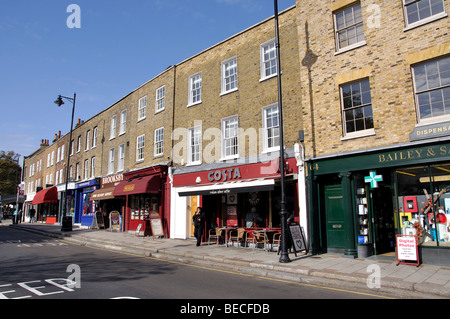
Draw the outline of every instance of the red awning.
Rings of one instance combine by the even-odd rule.
[[[35,195],[33,200],[32,203],[34,205],[46,203],[57,203],[58,199],[58,194],[57,187],[50,187],[52,188],[45,189],[40,191]]]
[[[150,175],[150,176],[146,176],[132,179],[128,181],[124,181],[115,187],[113,194],[115,196],[121,196],[134,194],[153,193],[160,193],[160,175]]]

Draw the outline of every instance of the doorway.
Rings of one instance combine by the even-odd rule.
[[[370,189],[369,193],[371,214],[372,235],[374,246],[374,253],[377,255],[395,252],[395,233],[394,210],[394,194],[392,185],[389,182],[384,185],[379,185],[379,187]],[[383,175],[387,177],[388,173]]]
[[[324,185],[325,204],[326,232],[327,249],[336,251],[345,249],[345,241],[346,235],[345,231],[344,214],[344,206],[343,189],[341,185]]]

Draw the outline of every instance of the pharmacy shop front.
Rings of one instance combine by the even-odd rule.
[[[412,143],[407,146],[386,148],[331,157],[316,158],[308,161],[309,212],[312,249],[313,253],[335,253],[355,257],[367,257],[373,255],[396,258],[396,235],[417,235],[418,251],[421,263],[450,266],[450,234],[449,230],[450,212],[450,141],[438,143],[417,144]]]

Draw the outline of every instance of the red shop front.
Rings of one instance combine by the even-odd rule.
[[[185,209],[192,215],[195,210],[191,208],[196,204],[202,206],[207,216],[206,230],[218,227],[242,227],[247,230],[258,229],[280,229],[279,207],[281,198],[279,159],[269,162],[230,166],[208,169],[206,164],[196,172],[183,173],[181,169],[174,173],[173,186],[179,196],[190,197],[186,202],[190,204],[191,210]],[[295,159],[286,159],[286,196],[288,212],[293,221],[299,222],[298,195],[297,168]],[[176,210],[181,214],[185,212]],[[185,216],[191,220],[191,216]]]
[[[114,197],[124,196],[126,205],[124,220],[124,231],[135,232],[139,225],[145,225],[145,221],[149,218],[150,214],[158,213],[161,219],[165,239],[169,237],[170,203],[170,186],[167,182],[167,166],[160,165],[133,172],[124,173],[124,180],[114,188]]]

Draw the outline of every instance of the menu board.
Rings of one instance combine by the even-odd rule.
[[[115,211],[114,211],[110,213],[110,229],[111,231],[116,230],[120,231],[120,216],[119,212]]]
[[[237,206],[233,205],[229,205],[228,207],[227,205],[227,226],[236,226],[238,225],[237,214]]]
[[[294,252],[297,252],[304,251],[308,252],[303,231],[303,229],[297,224],[291,224],[293,225],[289,225],[289,229],[291,237],[294,250]]]

